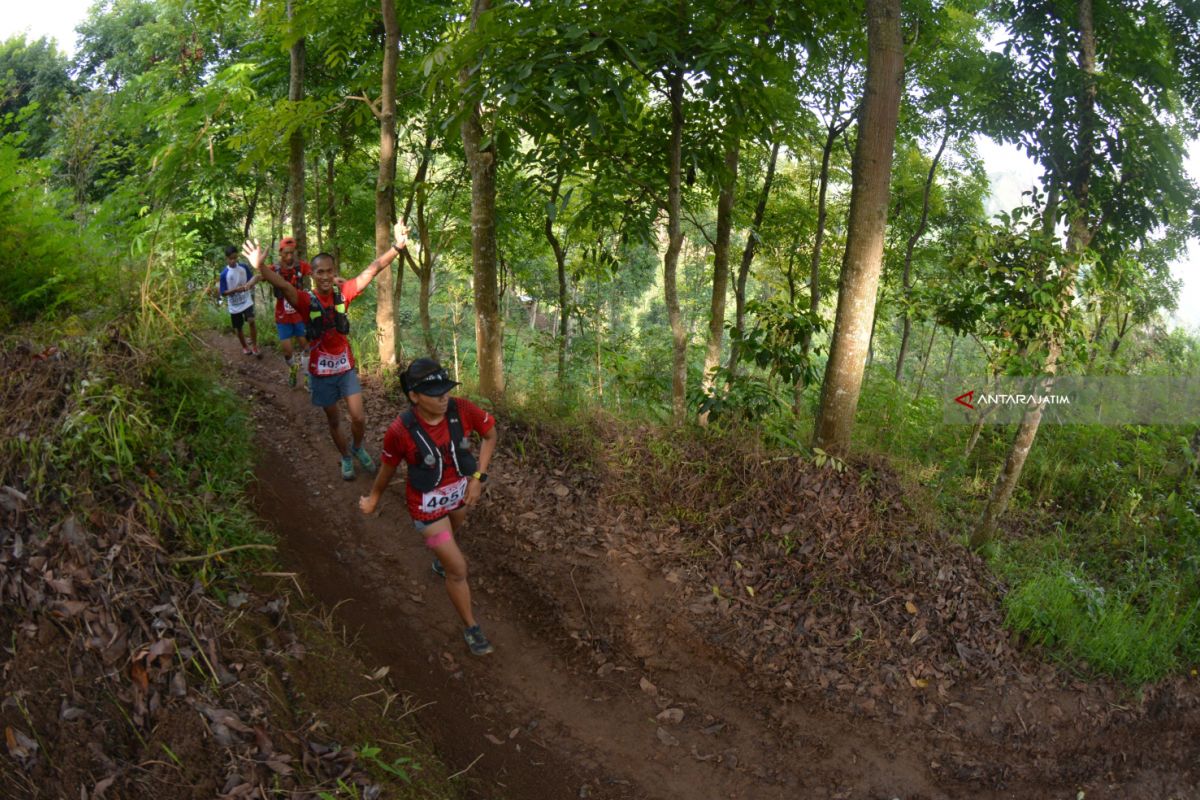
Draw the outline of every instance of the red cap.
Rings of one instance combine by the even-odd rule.
[[[286,247],[296,247],[296,240],[292,237],[285,237],[280,241],[279,248],[281,251]]]

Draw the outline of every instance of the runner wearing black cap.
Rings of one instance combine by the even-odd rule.
[[[464,637],[473,655],[484,655],[494,650],[476,622],[472,612],[466,561],[454,538],[454,532],[461,527],[469,507],[478,502],[497,440],[494,417],[467,399],[450,397],[449,391],[458,385],[435,360],[423,357],[412,362],[401,377],[402,386],[413,406],[394,420],[385,434],[380,468],[370,494],[360,499],[359,507],[366,515],[374,512],[401,460],[407,465],[406,501],[415,526],[435,556],[434,571],[444,576],[450,600],[465,625]],[[477,457],[471,451],[469,436],[474,431],[483,439]]]

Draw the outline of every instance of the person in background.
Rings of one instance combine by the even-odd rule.
[[[243,354],[262,358],[257,343],[257,332],[254,317],[254,308],[253,287],[259,282],[259,277],[253,274],[250,266],[237,260],[237,248],[232,245],[228,245],[224,248],[226,264],[221,272],[219,282],[219,292],[226,300],[233,328],[237,335],[242,347]],[[250,342],[248,345],[243,332],[244,323],[249,324]]]
[[[275,318],[279,343],[288,369],[288,386],[296,387],[298,368],[302,355],[307,347],[304,318],[284,296],[282,290],[273,288],[276,299]],[[297,258],[297,243],[293,237],[284,237],[279,244],[279,262],[270,268],[301,292],[310,289],[311,264]]]
[[[362,445],[365,428],[365,413],[360,384],[349,338],[350,324],[347,314],[350,305],[382,270],[388,266],[407,245],[407,228],[402,221],[395,224],[394,244],[354,278],[338,283],[338,265],[329,253],[319,253],[312,262],[314,285],[313,290],[301,291],[265,264],[266,253],[257,241],[246,241],[242,253],[258,270],[262,278],[280,291],[306,322],[306,337],[310,344],[308,364],[309,388],[312,404],[323,409],[326,415],[332,439],[341,456],[341,474],[344,480],[354,480],[356,459],[368,473],[375,470],[374,461]],[[344,401],[351,422],[351,438],[348,442],[340,426],[339,401]]]

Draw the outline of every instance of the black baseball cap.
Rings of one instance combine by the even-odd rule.
[[[402,386],[405,392],[414,392],[430,396],[441,396],[460,384],[455,381],[451,380],[445,369],[436,361],[430,358],[420,358],[413,361],[402,376]]]

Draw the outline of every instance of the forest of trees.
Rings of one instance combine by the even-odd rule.
[[[145,308],[167,292],[207,308],[222,246],[251,236],[271,245],[293,234],[303,258],[325,250],[353,268],[387,250],[393,221],[407,219],[415,245],[374,283],[354,322],[362,363],[387,375],[417,355],[436,355],[492,402],[552,404],[559,414],[591,408],[670,426],[743,426],[770,446],[839,466],[859,452],[885,452],[932,489],[947,526],[976,548],[992,547],[999,569],[1016,582],[1047,566],[1039,551],[1004,547],[1007,521],[1072,537],[1056,569],[1115,590],[1127,609],[1169,604],[1183,661],[1200,659],[1200,512],[1198,428],[1042,428],[1036,408],[1018,426],[942,426],[945,375],[1196,375],[1200,342],[1168,323],[1180,289],[1170,270],[1200,230],[1200,191],[1183,167],[1200,119],[1200,11],[1194,2],[1111,0],[873,0],[827,3],[719,0],[573,2],[280,0],[105,0],[81,24],[73,59],[46,41],[15,37],[0,45],[0,233],[6,293],[0,313],[10,325],[36,320],[83,332],[102,302]],[[1018,208],[990,216],[980,137],[1018,146],[1041,170]],[[1123,571],[1135,551],[1143,571]]]

